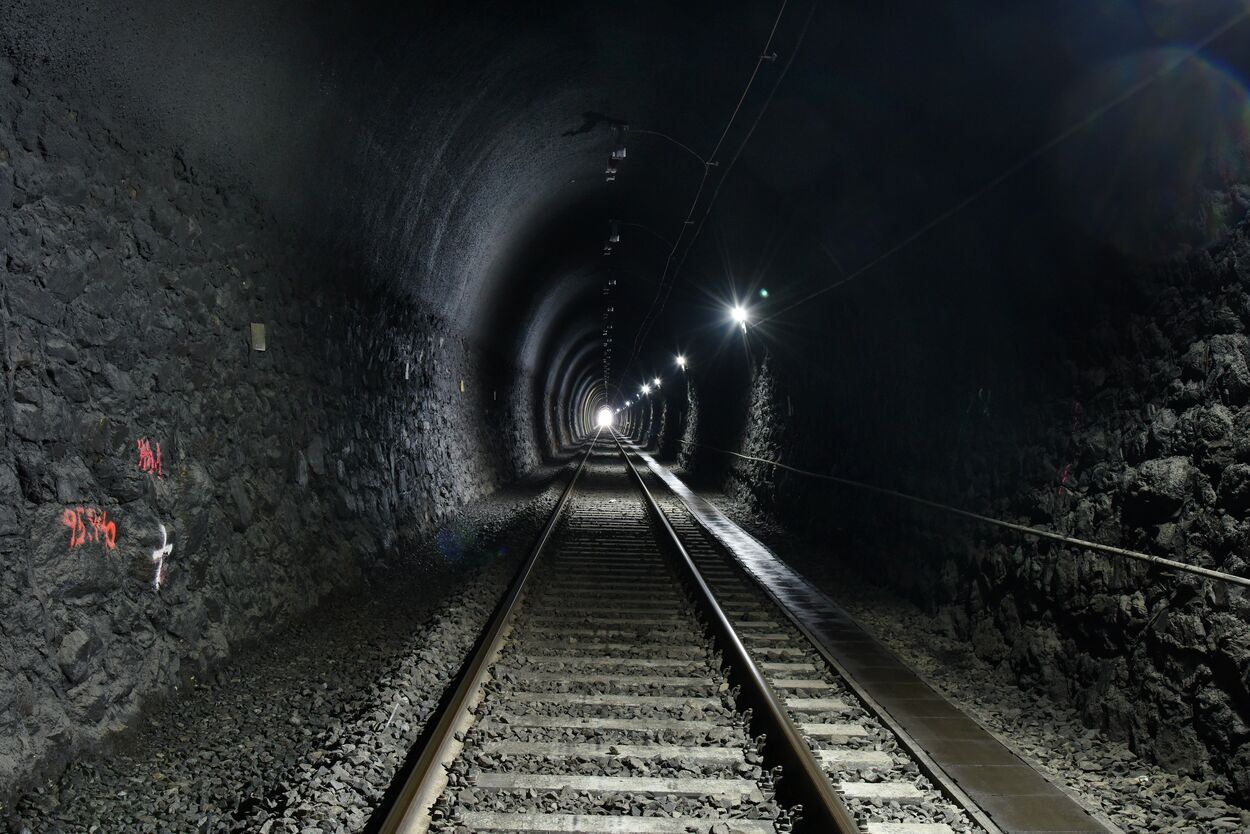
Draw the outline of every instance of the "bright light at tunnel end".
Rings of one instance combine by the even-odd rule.
[[[605,406],[600,409],[597,413],[596,420],[597,426],[601,429],[610,428],[614,421],[614,415],[611,409]]]

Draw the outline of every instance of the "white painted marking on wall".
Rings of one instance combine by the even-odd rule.
[[[165,560],[173,551],[173,544],[168,542],[167,531],[165,525],[161,524],[160,528],[162,535],[162,544],[160,548],[152,552],[151,557],[156,566],[156,574],[154,580],[154,588],[159,591],[163,581],[164,573],[164,564]]]

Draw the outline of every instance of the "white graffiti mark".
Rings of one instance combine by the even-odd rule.
[[[156,572],[154,580],[154,588],[159,591],[163,581],[164,575],[164,566],[165,560],[173,551],[173,544],[168,541],[167,531],[165,525],[161,524],[160,528],[162,535],[162,544],[160,548],[152,552],[151,557],[156,566]]]

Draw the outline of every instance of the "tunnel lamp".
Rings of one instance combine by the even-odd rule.
[[[734,322],[740,326],[745,334],[749,317],[748,311],[740,304],[735,304],[731,311],[731,316]]]
[[[653,384],[657,389],[661,387],[661,378],[657,376],[653,380]]]
[[[632,401],[627,400],[625,404],[626,407],[628,407],[632,405]]]
[[[687,361],[684,355],[679,354],[676,358],[676,363],[679,368],[684,371],[687,366]]]
[[[598,410],[596,421],[599,428],[608,428],[612,425],[614,418],[613,412],[606,406]]]
[[[650,386],[647,384],[643,384],[639,392],[643,395],[649,395],[650,391]]]

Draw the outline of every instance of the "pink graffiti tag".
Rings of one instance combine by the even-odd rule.
[[[1079,451],[1077,447],[1076,435],[1081,431],[1085,414],[1084,409],[1080,402],[1073,400],[1071,408],[1071,434],[1068,442],[1069,454],[1079,456]],[[1066,486],[1072,475],[1073,463],[1069,461],[1061,471],[1056,495],[1063,496],[1066,491]]]
[[[102,542],[107,549],[112,550],[116,548],[117,529],[116,523],[108,519],[107,512],[94,508],[77,507],[73,509],[66,509],[62,516],[62,523],[71,530],[70,550],[90,542],[94,543]]]
[[[102,543],[110,550],[118,550],[118,525],[109,519],[109,514],[92,506],[85,508],[80,506],[72,510],[66,510],[61,516],[61,523],[70,528],[70,549],[78,548],[89,541]]]
[[[86,529],[82,519],[74,510],[67,509],[63,514],[61,522],[71,529],[70,549],[79,546],[86,542]]]
[[[153,452],[153,444],[148,439],[138,439],[137,444],[139,456],[138,467],[143,471],[157,477],[163,477],[163,469],[161,447],[159,442],[155,443],[155,448]]]
[[[1061,472],[1057,493],[1057,494],[1061,496],[1065,494],[1065,487],[1071,475],[1072,464],[1065,465]]]

